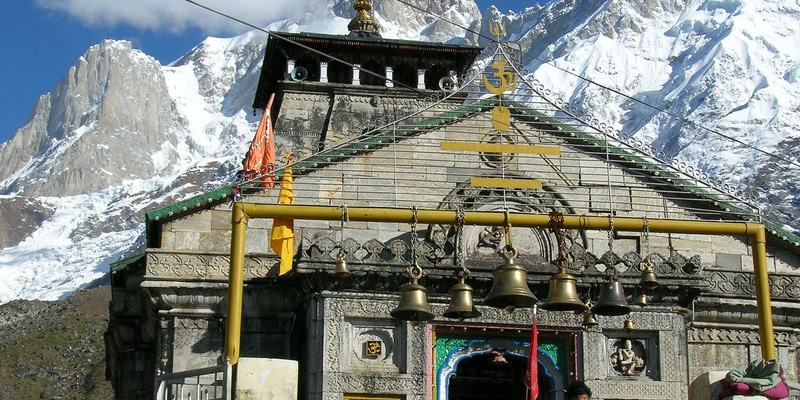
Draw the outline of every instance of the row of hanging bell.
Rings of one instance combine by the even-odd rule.
[[[412,282],[405,284],[400,287],[400,300],[398,306],[391,312],[391,316],[397,319],[412,321],[425,321],[433,319],[434,315],[431,311],[427,299],[427,289],[416,281],[416,279],[412,279]],[[469,285],[464,282],[464,277],[460,277],[457,283],[449,290],[450,302],[448,309],[443,313],[443,317],[462,320],[479,317],[481,314],[474,305],[472,294],[473,290]]]
[[[400,286],[400,300],[398,306],[390,313],[393,318],[415,322],[432,320],[435,316],[431,311],[427,299],[427,289],[421,285],[412,276],[412,282]],[[449,290],[450,298],[450,305],[443,315],[445,318],[460,319],[460,320],[479,317],[481,314],[474,305],[472,294],[473,290],[469,285],[464,282],[464,277],[460,277],[458,282]]]
[[[541,307],[546,310],[584,312],[584,325],[596,325],[595,315],[611,316],[628,315],[631,311],[621,283],[613,274],[604,285],[597,303],[590,309],[590,302],[582,303],[578,295],[576,279],[568,273],[561,262],[556,262],[559,271],[549,281],[549,292],[548,297]],[[511,311],[517,308],[531,307],[538,301],[527,285],[527,270],[514,262],[516,251],[511,247],[508,252],[501,252],[506,262],[493,270],[494,283],[484,301],[486,305]],[[398,307],[390,313],[394,318],[412,321],[426,321],[435,318],[427,303],[427,290],[412,277],[412,282],[401,286],[400,291],[401,298]],[[472,288],[464,282],[464,278],[460,277],[458,282],[449,291],[451,300],[449,307],[443,315],[448,318],[459,319],[475,318],[481,315],[473,303]],[[645,267],[639,286],[646,290],[650,290],[658,286],[652,267]],[[337,270],[347,271],[345,261],[341,260],[337,262]],[[642,306],[646,305],[646,296],[642,295],[637,299],[636,304]]]
[[[491,289],[483,301],[486,305],[511,311],[517,308],[531,307],[538,301],[527,285],[527,270],[513,262],[517,251],[510,247],[509,251],[501,253],[505,259],[505,263],[495,268],[493,272],[494,281]],[[414,321],[427,321],[434,317],[428,305],[427,298],[427,290],[412,277],[412,283],[401,285],[400,292],[400,301],[397,308],[391,312],[392,317],[403,320]],[[450,302],[448,309],[442,315],[447,318],[458,319],[478,318],[481,314],[475,307],[472,294],[473,289],[464,282],[463,275],[454,286],[449,290]]]

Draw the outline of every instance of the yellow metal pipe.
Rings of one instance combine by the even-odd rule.
[[[663,219],[648,219],[628,217],[613,217],[613,228],[618,231],[644,231],[646,222],[651,232],[749,236],[753,235],[762,225],[757,223],[739,222],[718,222]],[[343,213],[342,207],[275,204],[263,204],[243,203],[243,213],[252,218],[284,218],[314,220],[341,220]],[[508,220],[504,211],[466,211],[464,224],[487,226],[503,226],[507,223],[515,227],[547,227],[550,223],[550,215],[544,214],[508,213]],[[413,211],[409,209],[359,207],[348,207],[348,220],[356,221],[411,223],[413,219]],[[609,230],[612,223],[609,217],[565,215],[564,220],[564,228],[569,229],[598,230]],[[444,224],[453,225],[457,224],[456,210],[417,210],[417,222],[423,224]]]
[[[766,234],[765,229],[762,224],[761,227],[755,234],[750,237],[753,254],[756,296],[757,302],[757,311],[759,322],[759,331],[761,343],[762,358],[766,360],[775,360],[776,356],[773,327],[769,285],[766,258]]]
[[[762,357],[768,360],[775,360],[775,352],[768,279],[766,265],[765,228],[761,223],[739,222],[719,222],[688,220],[650,219],[627,217],[614,217],[612,221],[609,217],[566,215],[563,222],[564,229],[599,230],[609,230],[613,226],[614,230],[641,232],[647,229],[652,232],[738,236],[749,237],[752,243],[756,286],[757,309],[759,321]],[[232,246],[230,285],[239,287],[229,289],[229,325],[233,316],[232,311],[236,307],[236,317],[241,319],[241,293],[244,250],[244,232],[246,228],[246,218],[284,218],[312,220],[342,220],[344,211],[342,207],[274,204],[237,203],[234,207],[234,227]],[[464,225],[531,227],[547,227],[550,223],[550,215],[544,214],[510,213],[502,211],[489,212],[466,211]],[[350,221],[412,223],[414,218],[412,209],[348,207],[347,214]],[[423,224],[441,224],[454,225],[458,223],[456,210],[417,210],[416,222]],[[227,349],[235,349],[235,356],[238,361],[238,337],[241,321],[236,321],[236,338],[226,337],[226,353],[233,360],[234,352]],[[238,211],[244,221],[243,227],[236,224]],[[233,327],[228,326],[228,335],[234,335]],[[239,274],[234,283],[234,269]],[[238,308],[231,303],[239,302]],[[237,234],[237,229],[241,229],[241,233]]]
[[[224,358],[229,364],[234,365],[238,363],[240,348],[241,324],[243,292],[243,284],[245,249],[245,242],[248,217],[243,211],[243,203],[235,203],[232,212],[232,231],[228,297]]]

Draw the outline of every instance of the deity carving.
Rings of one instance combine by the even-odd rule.
[[[485,227],[485,229],[479,233],[479,237],[478,248],[486,248],[495,251],[500,248],[505,234],[505,229],[501,227]]]
[[[646,364],[643,354],[643,346],[637,341],[629,339],[623,339],[618,341],[614,345],[615,349],[610,358],[611,364],[614,370],[619,374],[625,376],[639,376],[645,370]]]

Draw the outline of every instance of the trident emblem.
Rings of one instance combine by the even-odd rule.
[[[505,31],[505,23],[506,22],[503,21],[499,22],[489,23],[489,28],[490,34],[499,38],[505,36],[506,32]]]
[[[485,74],[483,77],[484,85],[488,91],[494,94],[501,95],[507,90],[516,91],[518,77],[517,73],[504,70],[508,62],[507,60],[496,60],[491,66],[498,71],[492,74],[495,77],[499,79],[500,85],[496,87],[491,84]]]

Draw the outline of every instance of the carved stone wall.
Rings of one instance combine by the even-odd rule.
[[[396,302],[395,294],[411,256],[407,234],[394,228],[393,239],[383,242],[374,237],[360,242],[349,236],[343,242],[353,276],[344,282],[328,279],[340,245],[336,230],[303,229],[297,258],[302,290],[308,294],[330,289],[310,307],[306,330],[308,349],[305,379],[309,399],[340,399],[346,393],[402,394],[409,399],[423,399],[430,381],[425,324],[419,332],[388,317]],[[630,334],[622,331],[624,317],[600,317],[600,326],[580,334],[584,365],[578,366],[598,398],[685,399],[688,383],[704,371],[729,368],[760,356],[757,334],[749,328],[723,329],[726,323],[756,324],[752,272],[703,264],[699,257],[675,251],[668,257],[655,253],[651,254],[662,289],[650,295],[652,303],[694,304],[695,330],[685,331],[684,308],[658,305],[633,312],[636,331]],[[141,286],[148,291],[154,308],[165,315],[196,314],[198,319],[225,313],[224,301],[229,259],[227,254],[148,249],[146,260],[147,279]],[[244,298],[245,315],[242,351],[248,355],[290,357],[289,351],[278,354],[274,349],[289,349],[292,327],[280,332],[269,331],[276,320],[267,303],[289,307],[286,300],[267,285],[256,284]],[[621,281],[629,288],[635,287],[641,272],[641,256],[635,251],[597,255],[585,250],[585,239],[571,233],[569,242],[570,272],[578,278],[581,293],[590,293],[610,265],[617,270]],[[161,327],[168,331],[158,351],[168,350],[173,358],[169,369],[214,365],[221,349],[221,333],[214,333],[210,326],[187,328],[177,319]],[[431,291],[431,309],[440,316],[447,307],[445,293],[453,282],[452,236],[442,229],[439,239],[430,233],[419,245],[420,263],[428,272],[424,283]],[[529,328],[531,315],[528,309],[512,313],[482,306],[479,300],[491,285],[491,269],[500,262],[492,254],[477,249],[466,262],[473,272],[469,279],[484,315],[469,323]],[[776,325],[794,330],[800,323],[793,298],[800,280],[796,274],[772,273],[770,279]],[[277,258],[249,252],[245,266],[245,282],[272,282]],[[797,335],[785,330],[776,333],[779,359],[791,380],[798,375]],[[545,288],[550,272],[544,257],[521,256],[519,261],[529,267],[529,282],[534,290]],[[542,312],[538,315],[540,324],[581,329],[581,315]],[[625,344],[630,339],[632,349],[643,364],[630,373],[620,368],[618,352]],[[120,310],[137,308],[120,301],[114,306]],[[370,353],[367,347],[380,343],[380,353]],[[627,289],[631,303],[637,292]],[[480,235],[480,229],[469,230],[472,235]],[[479,247],[480,240],[469,242]]]
[[[314,333],[312,343],[319,351],[309,355],[310,359],[318,359],[309,363],[311,369],[310,398],[333,400],[341,399],[344,393],[391,394],[403,395],[410,400],[421,400],[426,398],[426,369],[427,362],[425,330],[413,330],[408,324],[390,318],[389,313],[396,305],[396,297],[386,295],[348,295],[325,293],[316,303],[314,319],[309,318],[310,331]],[[381,350],[378,354],[370,354],[369,344],[380,342]]]
[[[584,379],[593,392],[593,398],[602,399],[684,399],[687,395],[688,385],[686,373],[686,340],[683,317],[674,310],[662,309],[661,311],[635,312],[631,314],[636,330],[628,333],[622,329],[625,317],[598,317],[600,324],[586,332],[583,343]],[[626,341],[630,342],[634,363],[641,363],[628,374],[621,366],[620,359],[630,356],[622,355],[626,345]]]
[[[710,327],[691,327],[687,332],[689,373],[690,377],[696,377],[708,371],[726,371],[746,364],[761,357],[760,340],[759,333],[756,328],[742,329],[737,329]],[[795,332],[777,331],[774,336],[778,361],[784,369],[784,376],[789,380],[798,381],[798,361],[800,361],[800,355],[797,350],[800,339],[800,333]]]

